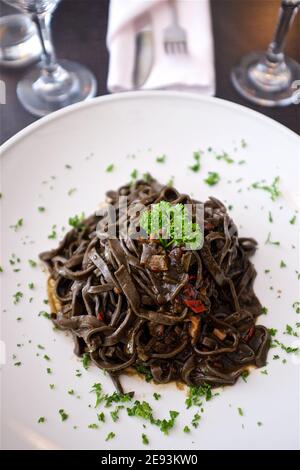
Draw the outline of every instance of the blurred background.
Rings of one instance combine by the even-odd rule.
[[[216,96],[247,106],[275,119],[294,131],[300,134],[300,106],[295,104],[281,108],[277,107],[273,108],[262,107],[251,103],[240,96],[233,87],[230,80],[230,73],[234,65],[247,53],[258,50],[265,50],[271,40],[278,17],[280,0],[211,0],[211,13],[214,43],[216,86]],[[106,44],[106,38],[108,22],[109,0],[61,0],[53,14],[52,25],[53,40],[58,58],[66,58],[86,66],[95,75],[97,82],[97,95],[108,94],[107,83],[109,56]],[[26,71],[25,67],[16,69],[2,67],[0,71],[0,79],[5,83],[6,91],[6,104],[0,104],[0,143],[2,143],[38,118],[31,115],[19,103],[16,93],[16,85]],[[291,29],[288,34],[285,52],[296,61],[300,63],[300,15],[298,14]],[[16,10],[0,1],[0,16],[16,13]],[[30,70],[30,65],[26,68]]]

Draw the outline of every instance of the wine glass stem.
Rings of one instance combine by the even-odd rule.
[[[52,41],[50,24],[51,20],[51,13],[47,12],[42,14],[32,14],[32,20],[36,25],[39,38],[41,43],[42,49],[42,63],[43,71],[48,75],[53,75],[58,67],[55,53]]]
[[[273,39],[267,50],[267,59],[272,62],[278,63],[283,61],[283,50],[287,33],[289,30],[299,7],[300,2],[297,2],[289,0],[283,0],[281,5],[278,22],[276,28],[275,34]]]

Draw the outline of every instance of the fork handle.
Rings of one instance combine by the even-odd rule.
[[[177,9],[176,0],[169,0],[169,3],[172,15],[172,20],[174,25],[178,26],[179,24],[178,17],[178,13]]]

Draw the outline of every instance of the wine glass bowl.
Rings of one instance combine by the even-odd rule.
[[[36,25],[42,48],[41,62],[28,73],[19,82],[17,86],[17,95],[22,105],[32,114],[38,116],[42,116],[77,102],[89,99],[95,96],[97,88],[96,80],[93,74],[84,66],[80,64],[66,60],[57,61],[52,43],[50,26],[51,16],[53,12],[60,0],[3,0],[8,4],[19,9],[23,12],[29,14],[32,20]]]
[[[251,53],[242,58],[239,64],[234,67],[231,73],[231,80],[236,90],[244,97],[250,101],[265,106],[286,106],[296,102],[296,92],[293,84],[300,79],[300,65],[291,58],[284,55],[283,49],[287,33],[291,25],[300,5],[300,0],[282,0],[279,17],[274,37],[266,52],[257,52]]]

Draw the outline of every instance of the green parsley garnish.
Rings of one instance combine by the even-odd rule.
[[[235,163],[234,162],[234,160],[229,156],[227,152],[223,152],[222,154],[216,155],[216,159],[218,160],[222,160],[229,164]]]
[[[96,383],[92,386],[91,393],[96,393],[96,399],[95,408],[99,406],[100,403],[104,400],[105,396],[102,389],[102,385],[100,383]]]
[[[207,178],[203,181],[210,186],[214,186],[215,185],[220,181],[220,177],[219,173],[215,172],[209,172]]]
[[[281,193],[278,186],[279,186],[279,183],[280,179],[278,175],[273,181],[271,185],[267,185],[262,182],[257,182],[252,184],[252,188],[256,189],[260,189],[269,192],[272,201],[275,201],[281,194]]]
[[[278,330],[274,328],[269,328],[268,331],[271,337],[272,335],[272,337],[276,336]]]
[[[115,433],[114,432],[110,432],[106,437],[105,441],[108,441],[114,438],[115,437]]]
[[[288,324],[286,325],[286,329],[284,333],[285,334],[296,337],[298,337],[298,333]]]
[[[133,407],[127,409],[128,416],[134,417],[139,417],[150,422],[150,423],[159,427],[164,434],[168,434],[169,430],[174,426],[176,419],[179,413],[176,411],[169,411],[170,418],[169,420],[165,419],[162,420],[153,418],[153,411],[151,407],[147,402],[143,401],[142,403],[139,401],[135,401]]]
[[[37,266],[37,264],[34,260],[30,259],[28,261],[29,265],[33,268]]]
[[[69,415],[62,409],[60,409],[59,412],[60,415],[62,420],[63,421],[67,420]]]
[[[150,368],[148,368],[142,365],[143,364],[139,364],[135,366],[135,368],[137,371],[139,373],[145,376],[145,378],[146,382],[150,382],[153,378],[152,373],[151,374]]]
[[[56,225],[53,225],[52,228],[52,230],[48,236],[48,239],[55,239],[57,238]]]
[[[290,219],[289,223],[293,225],[296,223],[296,215],[295,215]]]
[[[111,164],[107,166],[105,171],[110,173],[113,172],[114,168],[114,164]]]
[[[239,407],[238,410],[238,412],[240,416],[244,416],[244,414],[243,409]]]
[[[113,421],[115,422],[119,420],[119,413],[121,409],[124,409],[124,406],[123,405],[119,405],[113,410],[115,411],[111,411],[110,414]]]
[[[288,266],[286,264],[282,259],[280,262],[280,268],[284,268]]]
[[[52,369],[51,368],[47,368],[47,372],[48,374],[52,374]]]
[[[50,389],[52,390],[56,387],[55,386],[54,384],[49,384]]]
[[[159,163],[165,163],[166,159],[166,155],[162,155],[157,157],[156,158],[156,162]]]
[[[41,416],[43,417],[41,417],[38,419],[38,423],[45,423],[45,417]]]
[[[272,241],[271,238],[271,233],[269,232],[268,236],[265,242],[265,244],[269,244],[279,246],[280,244],[280,242],[278,241]]]
[[[68,220],[69,225],[73,227],[74,228],[78,229],[82,228],[83,223],[85,215],[83,214],[85,213],[81,213],[81,215],[76,215],[72,217],[71,216]]]
[[[268,219],[270,223],[273,223],[273,219],[272,214],[269,210],[268,217]]]
[[[28,284],[28,288],[32,290],[34,289],[34,283],[32,282]]]
[[[73,187],[69,189],[67,194],[69,195],[67,196],[70,196],[74,194],[77,190],[77,188]]]
[[[157,238],[165,249],[173,245],[186,245],[191,249],[199,249],[203,241],[203,235],[198,224],[190,221],[188,212],[185,206],[180,203],[173,205],[166,201],[160,201],[160,202],[151,206],[151,210],[145,210],[142,214],[140,220],[140,226],[149,235],[153,238]]]
[[[45,207],[41,206],[39,208],[38,206],[38,211],[41,212],[45,212]]]
[[[203,384],[203,385],[199,387],[193,386],[189,387],[188,396],[185,402],[187,409],[188,409],[192,406],[201,406],[202,404],[202,399],[203,397],[207,401],[211,400],[213,396],[212,394],[211,387],[209,384]]]
[[[90,424],[88,426],[89,429],[98,429],[99,428],[98,424],[94,423]]]
[[[142,436],[142,441],[144,445],[148,445],[149,444],[149,440],[146,434],[143,433]]]
[[[49,356],[45,354],[44,357],[45,360],[50,361],[50,357]]]
[[[15,232],[19,230],[23,225],[24,220],[22,219],[24,218],[20,218],[16,223],[17,224],[11,225],[10,224],[10,228],[14,230]]]
[[[139,170],[135,169],[130,173],[131,181],[132,185],[138,177],[138,171]]]
[[[266,375],[268,375],[268,371],[266,369],[262,371],[261,370],[261,374]]]
[[[287,353],[293,353],[298,354],[299,352],[299,347],[291,348],[293,347],[287,346],[286,346],[282,343],[276,339],[275,338],[274,343],[277,345],[283,350]]]
[[[189,169],[194,172],[199,172],[199,171],[201,167],[200,161],[201,157],[201,155],[199,151],[198,152],[194,152],[193,157],[193,158],[195,161],[195,163],[193,165],[189,166]]]
[[[3,273],[3,268],[4,267],[0,266],[0,272]]]
[[[190,433],[190,429],[187,425],[183,428],[183,432],[186,433]]]
[[[13,363],[15,364],[13,365],[18,367],[22,365],[22,362],[19,361],[20,362]]]
[[[68,390],[68,394],[70,395],[74,395],[75,393],[73,389],[69,389],[71,390]]]
[[[199,426],[199,423],[201,419],[201,417],[199,413],[196,413],[193,418],[192,421],[192,426],[196,428]]]
[[[154,399],[158,401],[161,397],[161,394],[159,394],[155,392],[153,394]]]
[[[85,369],[87,370],[90,364],[90,355],[88,353],[84,353],[82,359],[82,364],[84,368]]]
[[[19,291],[17,292],[13,295],[14,303],[15,305],[19,303],[23,296],[23,293]]]
[[[300,303],[299,301],[295,301],[292,305],[292,307],[295,311],[298,315],[300,312]]]
[[[97,415],[98,421],[103,422],[105,422],[105,416],[103,412],[102,412],[98,414]]]
[[[244,370],[243,372],[242,370],[241,376],[245,383],[246,382],[247,384],[247,379],[249,375],[249,371],[248,370]]]

